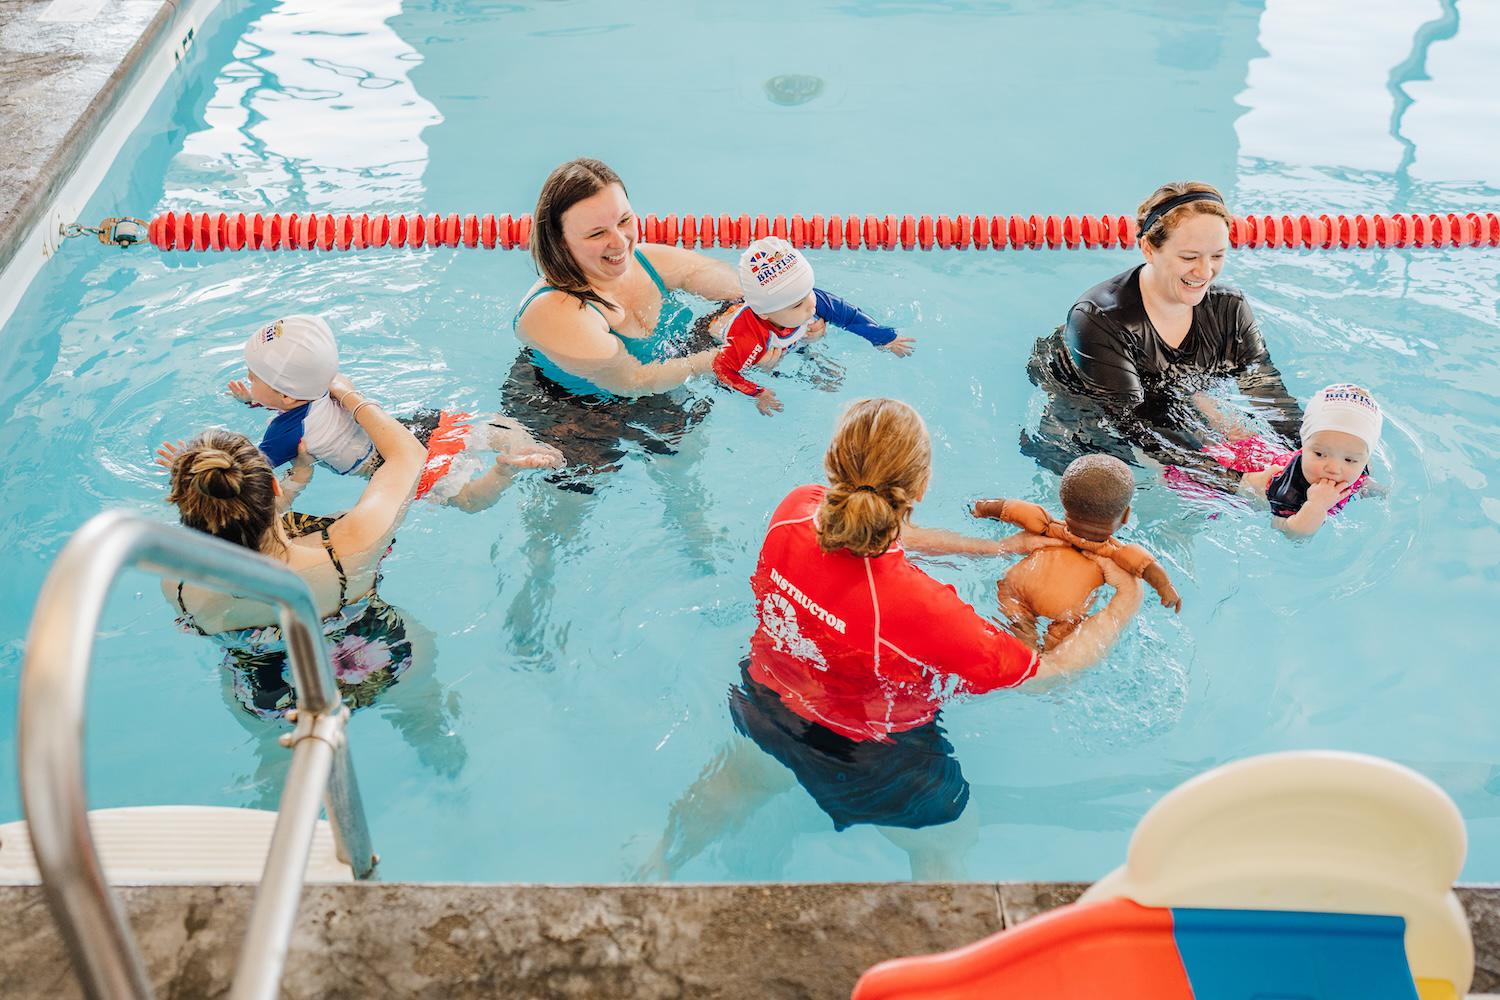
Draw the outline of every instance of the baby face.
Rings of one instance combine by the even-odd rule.
[[[251,397],[254,402],[264,407],[279,410],[288,410],[300,405],[303,401],[293,399],[273,389],[251,371],[248,376]]]
[[[1363,472],[1369,457],[1369,449],[1361,438],[1341,431],[1326,430],[1312,434],[1303,443],[1301,461],[1303,474],[1310,484],[1329,479],[1342,487],[1350,484]]]
[[[814,293],[810,291],[802,300],[793,305],[771,313],[763,314],[762,318],[774,325],[788,330],[797,328],[815,317],[816,302]]]

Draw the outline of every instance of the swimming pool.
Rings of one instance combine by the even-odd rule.
[[[1127,13],[1112,5],[809,3],[795,27],[759,6],[702,25],[685,5],[285,2],[224,8],[200,36],[190,77],[156,105],[116,161],[88,216],[180,210],[527,211],[548,168],[577,154],[601,156],[624,176],[640,212],[1126,212],[1159,182],[1190,174],[1221,184],[1237,211],[1500,210],[1500,172],[1454,152],[1496,132],[1496,113],[1468,96],[1495,91],[1500,16],[1483,8],[1360,4],[1360,44],[1326,45],[1330,26],[1288,2]],[[591,881],[623,878],[647,857],[676,801],[729,735],[725,696],[752,626],[748,580],[768,512],[793,484],[816,479],[833,418],[850,398],[889,393],[917,406],[935,434],[935,484],[921,511],[929,524],[975,531],[966,501],[1000,493],[1054,504],[1055,480],[1017,452],[1019,430],[1042,405],[1022,370],[1033,340],[1054,327],[1078,293],[1136,259],[1118,250],[1066,253],[822,253],[818,281],[919,339],[917,355],[899,361],[838,333],[776,383],[787,410],[770,421],[725,393],[676,457],[638,455],[588,499],[528,479],[482,516],[417,505],[387,563],[383,593],[431,638],[430,679],[409,678],[351,723],[354,753],[386,879]],[[968,865],[972,878],[1094,878],[1119,862],[1134,821],[1165,790],[1210,765],[1262,751],[1315,745],[1384,754],[1432,776],[1457,800],[1470,824],[1469,880],[1500,879],[1500,742],[1489,720],[1500,684],[1488,671],[1500,602],[1500,421],[1495,251],[1232,254],[1225,278],[1248,292],[1289,385],[1298,396],[1345,378],[1374,389],[1390,415],[1378,470],[1393,490],[1297,547],[1250,514],[1188,506],[1144,474],[1131,537],[1164,556],[1187,602],[1179,619],[1150,604],[1107,665],[1045,695],[992,695],[945,712],[982,826]],[[115,251],[77,242],[44,269],[0,335],[0,535],[12,563],[0,583],[0,759],[14,760],[14,701],[25,622],[48,563],[71,531],[103,507],[166,513],[151,448],[213,422],[256,434],[263,419],[223,395],[247,331],[261,318],[295,310],[324,312],[337,329],[348,368],[397,410],[424,404],[493,409],[517,348],[508,323],[534,273],[525,255],[475,252],[183,255]],[[233,711],[210,644],[176,632],[151,579],[118,589],[96,657],[88,724],[90,804],[272,805],[285,759],[263,727]],[[868,827],[839,833],[803,792],[792,791],[722,838],[680,874],[685,880],[905,878],[906,857]],[[939,560],[927,566],[988,612],[997,566]],[[337,508],[358,486],[323,474],[300,506]],[[0,820],[21,814],[14,781],[0,782]]]

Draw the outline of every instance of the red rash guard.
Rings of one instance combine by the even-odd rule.
[[[765,388],[739,374],[744,368],[756,362],[764,354],[770,336],[780,330],[746,307],[742,307],[732,320],[726,334],[726,343],[715,357],[713,364],[714,375],[724,384],[746,395],[759,396]]]
[[[779,695],[788,708],[800,716],[856,741],[878,740],[932,721],[944,697],[953,693],[976,694],[1021,683],[1033,676],[1039,663],[1034,651],[982,617],[953,590],[912,565],[899,545],[876,557],[860,557],[842,550],[824,554],[819,546],[813,521],[827,489],[808,484],[793,490],[774,512],[752,581],[759,621],[751,642],[750,675]]]
[[[723,383],[747,395],[758,397],[765,389],[739,374],[744,368],[758,360],[769,346],[787,349],[803,339],[808,324],[790,330],[775,326],[748,307],[741,307],[726,330],[726,343],[714,360],[713,371]],[[876,347],[882,347],[897,339],[897,331],[878,322],[850,303],[821,289],[814,288],[815,317],[830,325],[850,331]]]

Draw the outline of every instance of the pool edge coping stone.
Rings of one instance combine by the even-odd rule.
[[[771,999],[846,996],[860,973],[882,959],[956,948],[1077,898],[1086,882],[581,884],[376,883],[310,884],[303,894],[282,991],[287,1000],[352,998],[373,995],[453,998],[559,996],[705,997],[754,995]],[[116,890],[139,938],[150,973],[162,996],[219,996],[227,990],[255,888],[250,885],[123,885]],[[81,995],[38,886],[0,886],[0,995],[63,1000]],[[1477,957],[1474,990],[1500,990],[1500,885],[1462,885],[1457,888],[1474,929]]]

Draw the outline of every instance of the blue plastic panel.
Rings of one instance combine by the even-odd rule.
[[[1272,911],[1173,908],[1174,934],[1196,1000],[1419,1000],[1404,949],[1404,918],[1393,916]]]

